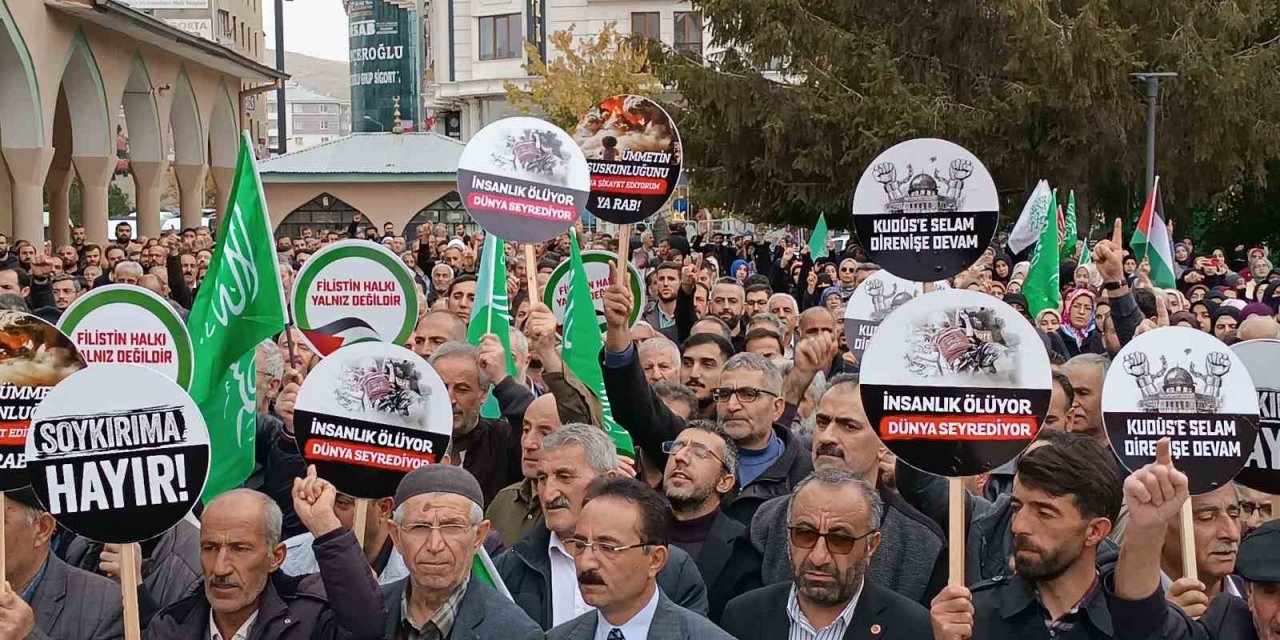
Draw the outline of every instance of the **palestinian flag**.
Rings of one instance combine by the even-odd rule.
[[[1137,224],[1131,243],[1133,250],[1139,261],[1148,260],[1150,265],[1150,278],[1154,286],[1166,289],[1175,289],[1176,283],[1173,269],[1172,246],[1158,191],[1160,178],[1157,176]]]

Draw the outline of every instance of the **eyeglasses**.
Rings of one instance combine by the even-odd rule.
[[[808,549],[814,548],[820,538],[826,540],[827,549],[831,553],[843,555],[849,553],[858,541],[877,533],[877,530],[871,530],[860,536],[833,532],[823,533],[807,527],[797,526],[788,527],[790,542],[797,547]]]
[[[628,545],[620,545],[608,542],[588,542],[578,539],[570,539],[563,542],[567,551],[575,558],[582,556],[589,549],[594,550],[606,558],[613,559],[618,557],[624,552],[636,548],[646,548],[654,545],[644,542]]]
[[[1263,503],[1241,500],[1239,503],[1240,512],[1246,517],[1250,517],[1256,512],[1261,514],[1265,518],[1270,518],[1273,512],[1272,506],[1268,503]]]
[[[436,525],[425,523],[411,523],[398,525],[400,530],[404,536],[417,539],[429,539],[432,532],[438,532],[443,539],[456,540],[472,530],[476,526],[471,524],[447,523]]]
[[[767,394],[774,397],[779,397],[777,393],[766,390],[753,387],[740,387],[736,388],[724,387],[717,387],[711,390],[711,396],[714,401],[718,403],[727,402],[731,397],[735,395],[744,403],[751,403],[758,399],[761,394]]]
[[[854,273],[856,269],[850,268],[843,268],[839,270],[842,273]]]
[[[690,450],[695,458],[701,460],[707,460],[713,458],[719,462],[722,467],[728,470],[728,465],[723,459],[701,443],[687,443],[679,441],[666,441],[662,443],[662,451],[669,455],[674,455],[687,448]]]

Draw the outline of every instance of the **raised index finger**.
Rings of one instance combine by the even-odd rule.
[[[1123,240],[1122,235],[1123,227],[1121,218],[1115,218],[1113,226],[1112,242],[1117,249],[1123,246]]]

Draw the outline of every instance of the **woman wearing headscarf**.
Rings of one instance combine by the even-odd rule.
[[[1237,330],[1241,319],[1240,311],[1233,306],[1224,305],[1217,309],[1213,315],[1213,335],[1226,344],[1233,344],[1236,340]]]
[[[1047,333],[1056,332],[1061,324],[1061,315],[1056,309],[1044,309],[1036,316],[1036,323],[1039,328]]]
[[[1269,284],[1265,289],[1259,300],[1261,302],[1268,305],[1272,309],[1274,313],[1280,314],[1280,280]]]
[[[1101,336],[1096,327],[1096,295],[1086,289],[1077,289],[1067,294],[1064,303],[1063,321],[1058,331],[1063,337],[1069,357],[1085,353],[1105,354],[1106,350]]]
[[[1196,329],[1200,328],[1199,322],[1193,313],[1185,311],[1174,312],[1170,317],[1170,326],[1176,326]]]
[[[1196,327],[1205,332],[1211,332],[1212,328],[1212,315],[1217,306],[1206,299],[1201,299],[1190,304],[1190,311],[1196,320]]]
[[[1009,255],[1000,252],[993,259],[992,279],[998,282],[1007,283],[1012,275],[1013,262]]]
[[[747,280],[751,274],[753,265],[749,260],[741,259],[734,260],[731,266],[730,275],[736,280],[738,284],[745,287]]]

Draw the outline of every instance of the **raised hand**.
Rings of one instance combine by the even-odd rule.
[[[1125,480],[1123,485],[1124,503],[1129,512],[1128,532],[1164,531],[1168,522],[1178,516],[1182,505],[1189,497],[1187,476],[1173,466],[1169,438],[1162,438],[1157,444],[1156,460],[1133,473]]]
[[[9,583],[5,580],[0,587],[0,638],[28,638],[35,628],[34,612],[21,596],[13,590]]]
[[[618,353],[625,351],[630,343],[630,315],[634,304],[629,286],[617,282],[616,274],[616,268],[611,262],[610,267],[610,286],[604,291],[604,311],[606,322],[605,347],[609,352]]]
[[[931,601],[930,614],[934,640],[967,640],[973,635],[974,610],[970,591],[964,586],[947,586]]]
[[[343,526],[335,513],[334,507],[337,491],[333,484],[317,476],[315,465],[308,465],[306,478],[295,478],[293,488],[293,500],[295,511],[308,530],[318,538]]]
[[[506,350],[498,336],[494,334],[485,334],[482,339],[479,348],[479,365],[491,382],[496,385],[510,376],[506,364]]]
[[[1114,222],[1112,235],[1110,239],[1101,240],[1096,244],[1092,255],[1095,264],[1103,278],[1104,282],[1124,282],[1125,278],[1123,268],[1123,253],[1122,222],[1118,217]]]

